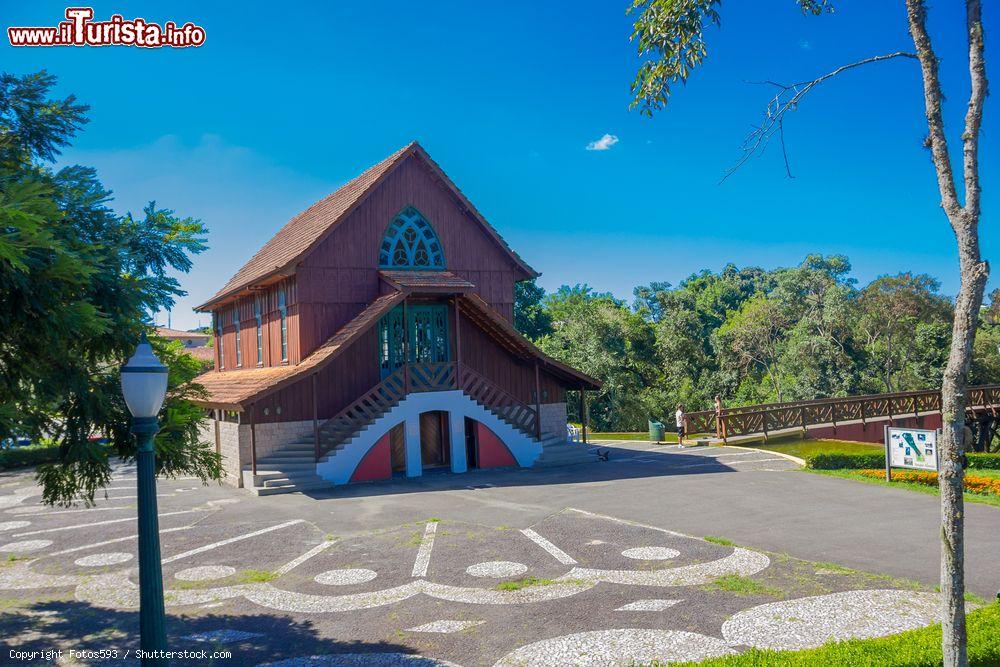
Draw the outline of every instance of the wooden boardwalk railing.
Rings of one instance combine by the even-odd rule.
[[[687,430],[692,433],[713,433],[724,440],[730,437],[755,434],[767,436],[769,432],[797,428],[805,430],[808,426],[858,421],[864,424],[867,420],[914,416],[941,411],[941,398],[939,389],[896,393],[745,406],[687,413]],[[967,388],[968,408],[973,415],[986,410],[996,416],[1000,407],[1000,385],[985,385]]]

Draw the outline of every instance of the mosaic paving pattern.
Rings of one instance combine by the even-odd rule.
[[[130,561],[133,557],[131,554],[122,552],[112,552],[114,553],[95,554],[80,558],[74,561],[75,565],[87,567],[109,566],[119,564]]]
[[[667,662],[696,660],[735,653],[723,640],[689,632],[637,629],[614,629],[579,633],[533,643],[515,650],[496,663],[496,667],[509,667],[529,665],[545,665],[555,667],[626,666],[647,663],[657,660]]]
[[[374,579],[377,577],[377,573],[369,569],[361,568],[352,568],[326,571],[316,576],[314,580],[318,583],[326,585],[349,585],[365,583]]]
[[[466,571],[471,576],[487,578],[501,578],[516,577],[521,575],[528,571],[527,566],[521,563],[506,561],[493,561],[475,564],[467,568]]]
[[[448,634],[468,629],[483,624],[485,621],[468,621],[446,620],[440,620],[407,629],[407,632],[432,633]]]
[[[739,612],[724,624],[722,630],[724,637],[733,644],[740,644],[776,650],[810,648],[819,646],[828,641],[882,636],[929,625],[937,621],[939,598],[937,594],[894,590],[861,590],[770,603]]]
[[[850,591],[760,604],[761,598],[731,599],[725,611],[705,621],[701,610],[710,596],[702,587],[725,575],[764,577],[776,567],[765,554],[745,548],[716,545],[663,529],[579,510],[557,512],[528,527],[509,528],[443,520],[421,520],[379,531],[333,536],[296,514],[256,516],[245,508],[257,500],[204,496],[195,487],[178,496],[175,488],[160,509],[166,603],[184,641],[235,646],[234,653],[281,647],[242,662],[286,666],[331,665],[473,666],[625,665],[700,659],[736,652],[744,647],[793,648],[815,646],[831,639],[879,636],[935,622],[936,595],[909,591]],[[1,521],[2,551],[18,557],[0,566],[0,597],[59,594],[86,609],[133,615],[139,603],[135,558],[135,504],[103,502],[98,508],[51,511],[37,504],[37,491],[19,486],[0,490],[0,507],[10,514],[32,514],[31,520]],[[271,623],[323,629],[313,645],[276,637]],[[227,585],[240,570],[246,582]],[[239,622],[242,614],[255,617],[254,624]]]
[[[185,569],[176,573],[174,577],[182,581],[202,581],[220,579],[230,576],[236,573],[235,567],[227,566],[198,566]]]
[[[666,560],[675,558],[679,556],[680,552],[675,549],[664,547],[638,547],[623,551],[622,555],[630,559],[643,560]]]

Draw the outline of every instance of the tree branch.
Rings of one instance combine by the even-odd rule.
[[[971,90],[965,122],[965,130],[963,134],[963,163],[965,194],[965,208],[970,217],[978,218],[980,210],[980,192],[978,168],[978,146],[983,107],[988,88],[985,71],[984,52],[984,34],[979,0],[967,0],[967,27],[969,46],[969,59]]]
[[[953,226],[961,209],[957,196],[942,115],[942,98],[938,72],[938,60],[932,48],[930,38],[926,29],[926,11],[923,0],[906,0],[910,32],[917,51],[917,57],[920,62],[924,85],[925,111],[929,132],[928,139],[942,200],[942,204]]]
[[[901,57],[917,59],[917,55],[909,52],[895,52],[868,58],[842,66],[815,79],[789,84],[784,84],[769,80],[750,83],[774,86],[779,90],[767,105],[762,123],[758,126],[754,127],[744,140],[742,146],[743,155],[736,163],[726,171],[720,182],[723,182],[751,158],[761,153],[776,133],[781,144],[787,175],[792,176],[783,134],[783,122],[785,114],[796,109],[803,97],[819,84],[844,72],[865,65]]]

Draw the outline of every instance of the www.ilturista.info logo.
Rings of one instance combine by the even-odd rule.
[[[201,46],[205,42],[206,34],[205,29],[190,22],[179,26],[173,21],[166,22],[162,26],[138,17],[127,21],[121,14],[113,14],[108,21],[93,21],[94,11],[89,7],[70,7],[65,10],[66,20],[53,27],[8,27],[7,32],[11,46],[19,47],[86,46],[133,46],[147,48],[169,47],[180,48]]]

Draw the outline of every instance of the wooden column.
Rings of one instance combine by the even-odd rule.
[[[256,476],[257,472],[256,440],[255,433],[255,403],[251,403],[249,407],[250,419],[250,435],[251,457],[251,467],[252,475]]]
[[[213,411],[214,415],[214,422],[215,450],[217,454],[221,453],[220,421],[222,417],[222,411],[217,409]]]
[[[588,422],[587,401],[585,388],[581,385],[580,392],[580,407],[582,431],[582,442],[587,445]]]
[[[317,373],[311,374],[312,413],[314,436],[314,450],[315,460],[318,461],[320,457],[320,443],[318,417],[317,381]]]
[[[410,334],[408,317],[407,300],[405,297],[402,305],[403,333],[404,331],[403,346],[403,367],[404,375],[403,396],[405,397],[409,392],[409,334]]]
[[[461,338],[460,311],[458,301],[459,296],[453,299],[455,325],[454,326],[456,364],[455,368],[457,388],[461,389],[463,385],[462,382],[462,371]]]
[[[535,397],[536,419],[536,437],[541,440],[541,414],[540,409],[541,405],[540,400],[540,376],[539,365],[536,359],[534,364],[535,386]]]

